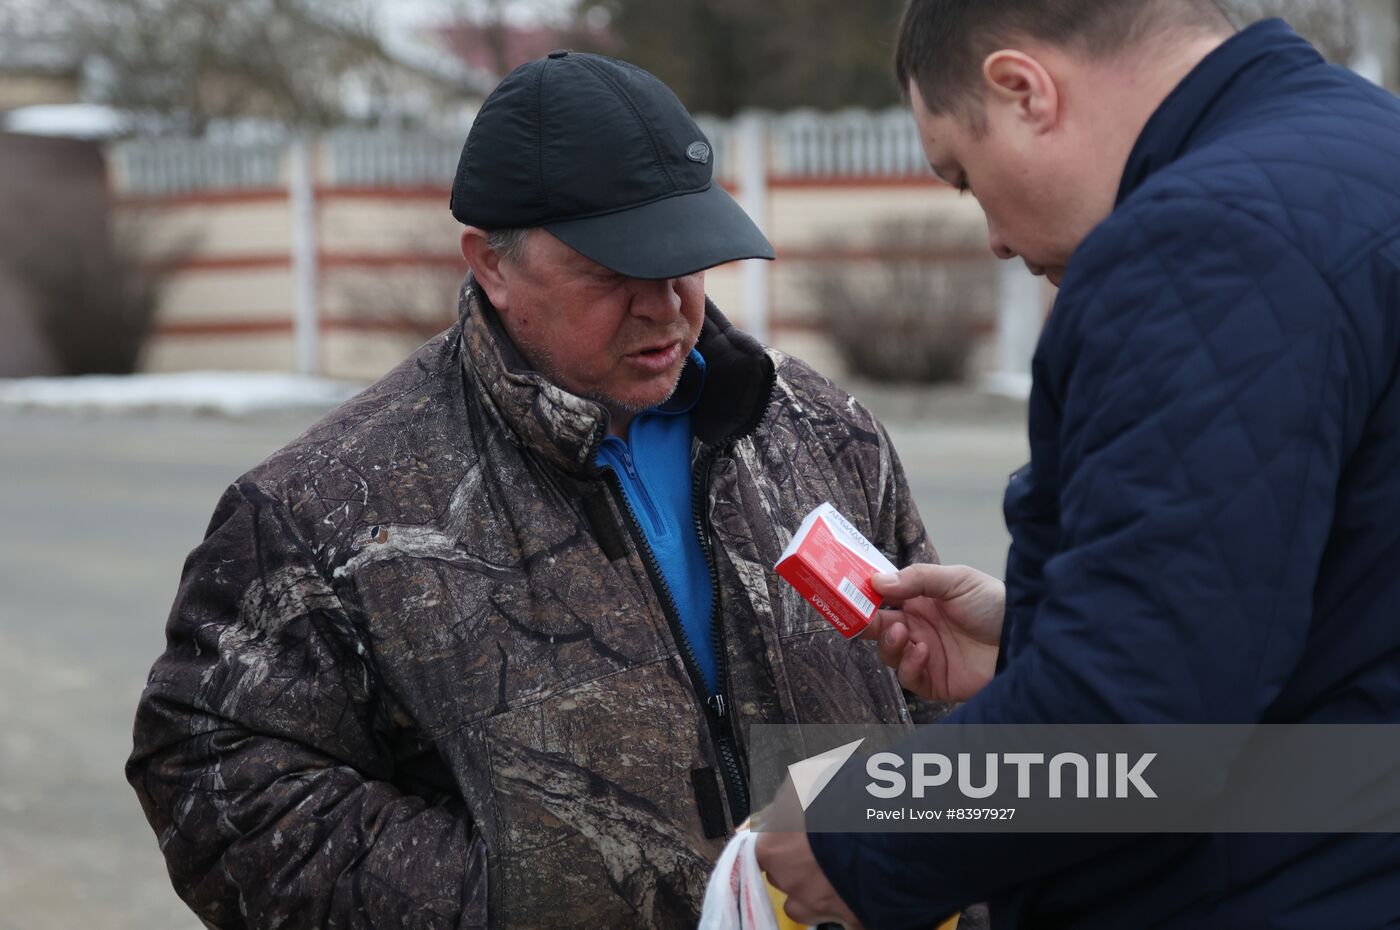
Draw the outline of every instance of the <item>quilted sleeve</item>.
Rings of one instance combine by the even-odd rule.
[[[1080,250],[1037,356],[1035,389],[1060,416],[1059,460],[1033,463],[1058,475],[1060,528],[1026,642],[989,686],[947,718],[948,723],[1240,723],[1260,720],[1301,657],[1342,462],[1347,399],[1342,348],[1346,318],[1326,280],[1275,229],[1225,205],[1180,197],[1139,206],[1100,229]],[[923,926],[931,915],[988,897],[1125,842],[1128,837],[919,834],[812,838],[823,868],[865,923],[890,928]]]
[[[379,720],[384,712],[367,646],[290,519],[287,509],[249,482],[230,488],[217,509],[206,538],[188,560],[167,630],[167,649],[155,664],[137,712],[134,750],[126,772],[160,841],[176,891],[209,927],[451,928],[485,925],[485,851],[460,800],[403,793],[394,783],[395,763]]]

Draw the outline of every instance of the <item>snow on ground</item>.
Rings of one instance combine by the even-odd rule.
[[[0,123],[6,131],[23,134],[89,139],[105,139],[117,137],[127,131],[129,120],[123,112],[114,108],[96,104],[74,103],[70,104],[39,104],[16,108],[0,116]]]
[[[272,410],[315,407],[330,408],[364,388],[361,384],[288,374],[256,372],[189,372],[117,376],[89,375],[76,377],[0,379],[0,408],[61,409],[107,411],[165,410],[223,414],[233,416]]]

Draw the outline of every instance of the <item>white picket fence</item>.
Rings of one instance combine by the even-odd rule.
[[[252,189],[285,186],[288,145],[279,142],[219,143],[196,139],[162,137],[157,139],[131,139],[112,144],[107,153],[111,177],[117,192],[127,194],[167,195],[203,191]]]
[[[828,114],[809,111],[756,115],[769,178],[875,177],[920,175],[928,171],[911,117],[904,109],[874,112],[851,110]],[[108,153],[117,192],[133,195],[167,195],[207,191],[261,189],[286,186],[290,141],[239,142],[160,138],[123,140],[111,146]],[[319,183],[329,186],[407,188],[450,185],[465,136],[465,127],[460,137],[393,130],[334,130],[319,138]],[[740,164],[744,119],[728,120],[701,117],[699,121],[716,154],[716,175],[722,180],[735,183]]]
[[[284,190],[292,207],[295,342],[299,371],[317,371],[319,327],[316,208],[321,191],[334,198],[336,190],[369,189],[393,199],[396,190],[443,189],[451,184],[465,135],[345,129],[312,138],[282,139],[261,137],[241,140],[133,139],[113,143],[107,151],[113,192],[137,200],[254,191],[261,195]],[[930,174],[911,116],[902,108],[883,111],[750,113],[730,121],[703,117],[699,121],[715,152],[717,177],[728,185],[760,228],[768,229],[769,185],[796,178],[840,188],[848,180],[928,178]],[[999,298],[999,382],[1022,391],[1028,379],[1029,359],[1044,310],[1044,290],[1019,267],[1003,266]],[[747,330],[766,340],[772,292],[769,262],[743,262],[740,299]]]

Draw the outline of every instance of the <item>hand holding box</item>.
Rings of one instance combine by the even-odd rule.
[[[879,604],[879,598],[870,582],[871,576],[877,573],[898,571],[893,564],[829,503],[824,503],[806,517],[775,566],[775,570],[848,639],[855,636],[871,622]]]

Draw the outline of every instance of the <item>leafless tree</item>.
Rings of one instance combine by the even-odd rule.
[[[119,236],[103,222],[91,223],[82,214],[56,209],[46,200],[30,213],[23,227],[7,223],[0,230],[0,254],[7,272],[21,287],[39,333],[44,337],[55,361],[64,374],[125,374],[135,371],[153,328],[160,291],[167,277],[166,267],[193,248],[190,242],[159,257],[142,250],[147,225],[128,211]]]
[[[748,107],[779,109],[808,106],[830,109],[852,106],[883,107],[899,103],[890,65],[892,40],[904,0],[762,0],[580,0],[579,11],[585,17],[600,15],[617,47],[615,53],[654,72],[694,111],[726,116]]]
[[[932,382],[959,381],[967,375],[972,353],[993,319],[996,277],[991,258],[957,257],[958,248],[948,249],[946,224],[930,220],[893,219],[880,222],[873,231],[873,260],[839,258],[815,264],[806,279],[807,290],[835,346],[852,373],[874,381]],[[827,244],[836,252],[851,251],[851,241],[833,239]],[[939,258],[938,251],[951,253]]]
[[[376,104],[392,107],[395,84],[408,72],[428,82],[443,79],[399,58],[386,48],[376,24],[372,0],[53,0],[46,21],[86,63],[92,91],[99,101],[120,106],[165,128],[200,133],[216,119],[252,116],[287,125],[312,128],[342,123],[349,117],[347,87],[353,87],[373,118]]]
[[[425,235],[403,239],[398,243],[404,254],[424,256],[423,262],[389,270],[361,269],[340,269],[326,278],[325,289],[328,304],[341,308],[350,323],[371,326],[396,346],[400,353],[407,353],[449,326],[456,317],[460,289],[467,272],[466,264],[443,257],[441,241]]]
[[[155,255],[141,247],[152,244],[144,232],[151,227],[129,211],[124,211],[121,235],[115,231],[102,158],[97,145],[85,141],[0,135],[0,278],[4,278],[11,308],[29,317],[31,330],[47,345],[45,355],[63,374],[118,373],[133,371],[153,322],[162,268],[148,259],[175,258],[188,250],[176,247]]]

